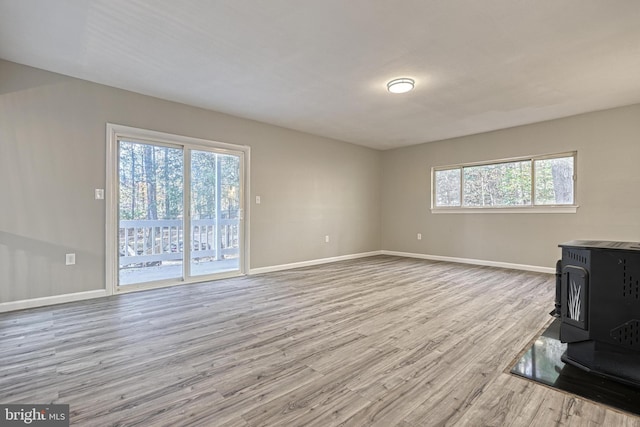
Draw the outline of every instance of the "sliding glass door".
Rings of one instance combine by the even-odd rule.
[[[119,200],[118,207],[119,285],[129,285],[138,283],[177,279],[182,279],[183,275],[184,199],[184,168],[183,149],[179,147],[163,146],[124,140],[119,140]]]
[[[210,151],[192,150],[191,155],[190,203],[191,221],[191,240],[190,271],[193,276],[212,274],[219,272],[239,270],[240,230],[240,216],[241,212],[240,197],[240,156],[231,154],[223,154]]]
[[[117,191],[117,264],[116,291],[128,288],[161,286],[181,282],[198,281],[223,275],[241,274],[243,262],[243,186],[244,152],[163,141],[159,142],[131,137],[119,136],[115,138],[116,147]]]

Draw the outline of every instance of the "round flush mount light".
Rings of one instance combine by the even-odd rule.
[[[412,78],[398,78],[391,81],[387,83],[387,87],[388,91],[392,93],[397,94],[405,93],[410,91],[414,88],[415,82]]]

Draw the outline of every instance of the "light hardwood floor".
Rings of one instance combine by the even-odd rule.
[[[0,403],[70,403],[72,424],[92,426],[374,426],[496,426],[511,425],[640,426],[640,419],[508,374],[512,361],[549,321],[554,297],[554,277],[549,275],[385,256],[368,258],[201,284],[175,287],[0,315],[1,348]]]

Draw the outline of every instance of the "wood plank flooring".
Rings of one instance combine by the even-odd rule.
[[[468,426],[640,426],[640,419],[508,374],[512,361],[550,319],[555,284],[551,275],[384,256],[374,257],[196,285],[174,287],[0,315],[0,403],[69,403],[72,425],[93,426]]]

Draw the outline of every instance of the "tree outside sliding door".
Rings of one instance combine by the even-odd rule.
[[[240,201],[240,156],[206,151],[192,150],[191,155],[191,189],[190,193],[191,229],[191,275],[195,276],[239,269],[240,217],[241,212]]]
[[[170,285],[175,283],[200,281],[206,279],[241,274],[244,267],[243,257],[244,223],[243,212],[244,182],[243,178],[246,149],[233,150],[229,144],[216,143],[124,127],[112,125],[109,149],[111,156],[110,169],[114,177],[110,181],[115,188],[107,192],[110,216],[107,237],[107,271],[116,292],[120,290]],[[116,132],[119,128],[125,129],[122,136]],[[112,256],[117,252],[117,262]]]
[[[172,279],[181,279],[183,275],[183,258],[182,243],[184,235],[184,205],[183,201],[184,173],[183,149],[122,140],[119,143],[119,201],[118,205],[119,221],[118,240],[119,262],[119,284],[123,285]]]

